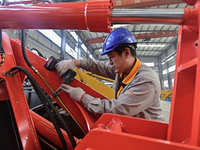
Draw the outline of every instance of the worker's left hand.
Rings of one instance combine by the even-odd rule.
[[[61,78],[67,70],[72,69],[73,70],[76,66],[74,62],[72,61],[74,60],[63,60],[59,62],[55,65],[55,66],[58,73]]]
[[[65,84],[61,84],[60,89],[69,94],[71,98],[79,102],[80,102],[80,101],[82,97],[84,93],[85,95],[85,91],[81,88],[79,87],[75,87],[75,88]]]

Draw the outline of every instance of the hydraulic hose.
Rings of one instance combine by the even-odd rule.
[[[5,53],[4,49],[2,45],[2,29],[0,29],[0,48],[1,60],[0,65],[4,63],[5,57]]]
[[[67,150],[67,148],[65,140],[63,135],[57,123],[56,122],[54,115],[51,114],[51,110],[50,109],[47,101],[46,98],[43,97],[46,97],[43,90],[41,88],[34,79],[29,73],[26,69],[19,66],[17,66],[12,68],[11,68],[10,72],[17,70],[22,71],[27,75],[27,77],[31,83],[39,98],[44,106],[45,110],[48,114],[49,115],[52,122],[57,132],[63,146],[64,147],[62,148]]]
[[[31,83],[33,87],[41,101],[44,106],[45,109],[49,115],[51,120],[55,127],[56,131],[57,131],[63,145],[63,148],[66,149],[67,149],[66,143],[63,135],[55,119],[57,119],[61,122],[62,126],[62,127],[66,132],[70,140],[73,147],[73,149],[76,145],[75,139],[74,138],[71,132],[61,116],[55,107],[51,102],[51,98],[47,96],[45,92],[44,91],[35,80],[26,69],[20,66],[16,66],[16,67],[11,68],[10,72],[12,73],[14,71],[18,69],[19,71],[23,71],[27,76],[27,77]],[[51,108],[53,111],[53,116],[51,113]]]
[[[54,93],[53,89],[51,87],[43,77],[43,76],[40,75],[40,74],[30,62],[28,59],[25,48],[25,42],[24,37],[25,35],[24,30],[21,30],[20,39],[21,37],[21,47],[23,56],[25,61],[30,68],[42,79],[47,86],[52,92],[53,93]],[[83,133],[87,134],[86,133],[84,130],[74,117],[64,104],[58,96],[56,98],[58,99],[61,104],[65,109],[71,116],[73,119],[77,124],[83,132]],[[64,126],[63,123],[62,126]]]
[[[31,64],[27,57],[25,49],[25,39],[24,38],[25,34],[24,30],[20,30],[21,33],[20,34],[21,46],[22,52],[24,59],[28,66],[32,68],[33,65]]]

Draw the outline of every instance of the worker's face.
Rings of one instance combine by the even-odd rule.
[[[125,63],[125,59],[126,59],[123,54],[123,52],[121,56],[115,51],[112,51],[106,55],[109,57],[109,63],[112,67],[113,70],[117,73],[123,73],[124,71],[125,65],[124,67]]]

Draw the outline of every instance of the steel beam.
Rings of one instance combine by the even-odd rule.
[[[164,52],[164,50],[149,50],[137,49],[136,52],[140,51],[145,52]],[[97,50],[96,48],[95,52]]]
[[[142,59],[140,58],[145,58],[154,59],[158,57],[156,56],[149,56],[137,55],[137,58]],[[99,58],[99,56],[97,60],[104,61],[108,61],[108,58]]]
[[[178,31],[164,31],[162,32],[147,33],[137,34],[134,35],[136,38],[137,39],[154,38],[167,37],[176,36],[178,35]],[[102,43],[104,42],[106,37],[98,37],[100,38],[95,38],[87,40],[86,43],[89,44]]]

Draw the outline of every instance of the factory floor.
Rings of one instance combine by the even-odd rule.
[[[163,113],[165,118],[165,122],[169,123],[170,110],[171,106],[171,102],[161,100],[161,105]]]

